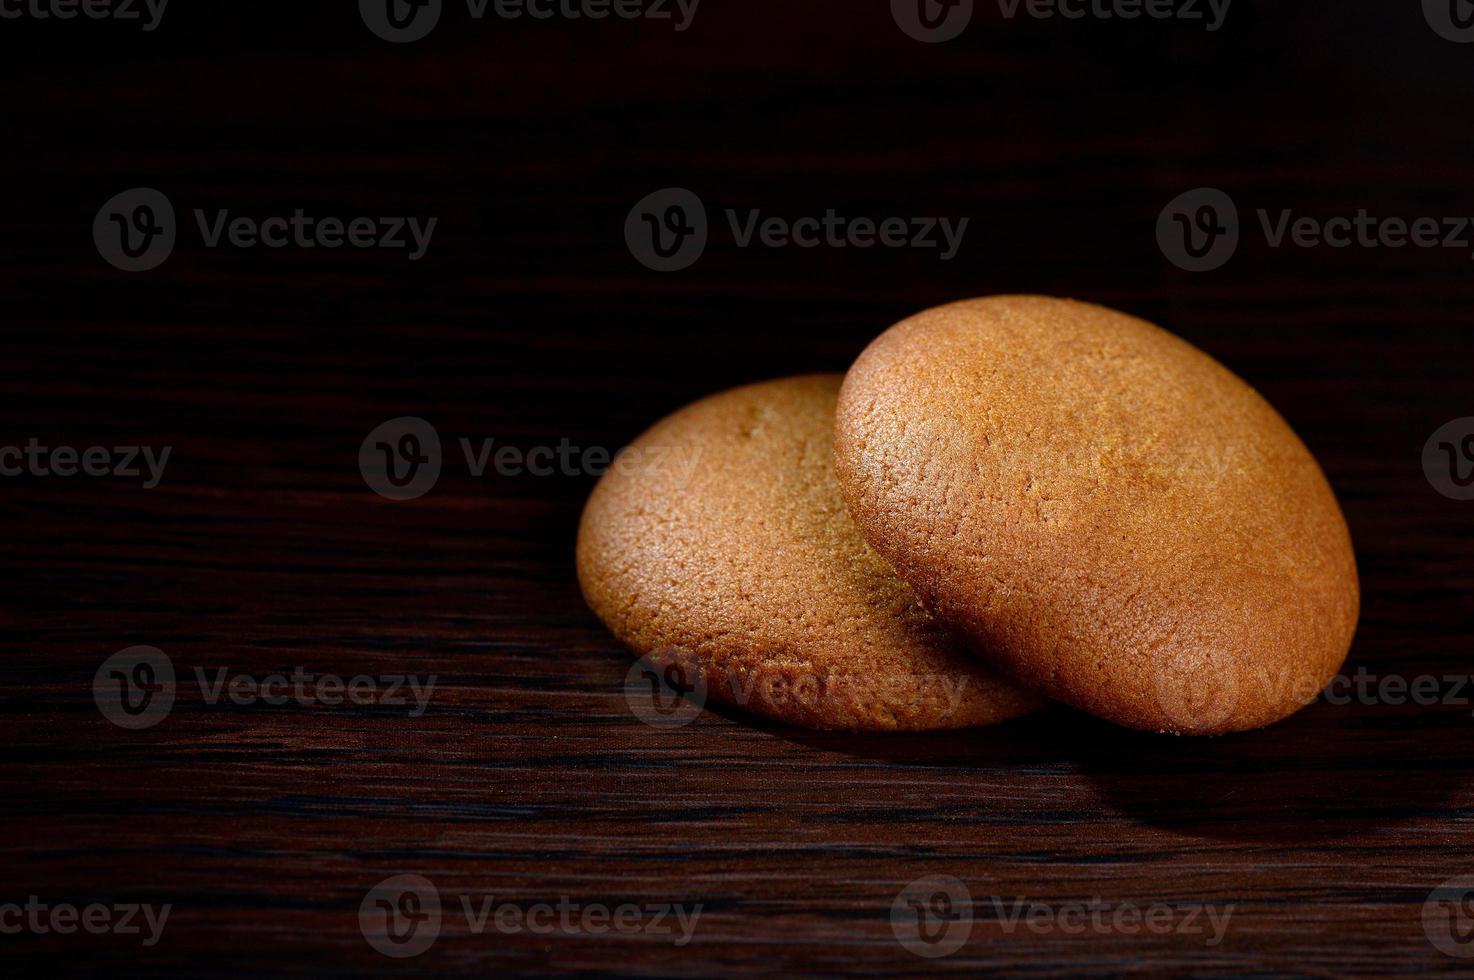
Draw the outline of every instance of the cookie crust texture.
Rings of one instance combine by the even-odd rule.
[[[892,327],[866,349],[846,376],[837,406],[835,464],[849,511],[866,538],[937,616],[964,633],[1005,672],[1049,696],[1133,729],[1213,735],[1256,728],[1285,717],[1313,699],[1344,662],[1359,617],[1359,585],[1350,535],[1336,498],[1314,457],[1278,413],[1250,386],[1196,347],[1143,320],[1096,305],[1038,296],[1002,296],[964,301],[924,311]]]
[[[950,729],[1001,721],[1040,707],[1042,700],[1003,681],[917,605],[913,594],[862,537],[846,511],[833,471],[833,422],[841,375],[800,376],[744,386],[705,398],[666,417],[632,443],[627,465],[616,464],[598,483],[583,512],[577,543],[577,570],[586,601],[616,636],[637,654],[699,672],[709,699],[810,728],[870,731]]]

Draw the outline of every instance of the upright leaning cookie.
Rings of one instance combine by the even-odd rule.
[[[1342,664],[1356,626],[1360,596],[1348,527],[1319,466],[1296,435],[1261,395],[1204,353],[1149,323],[1100,306],[1043,297],[1005,296],[956,303],[924,312],[891,328],[868,347],[847,375],[836,412],[836,465],[844,495],[863,534],[938,617],[959,628],[1013,676],[1053,697],[1124,725],[1147,730],[1208,734],[1255,728],[1279,720],[1312,699]]]
[[[600,479],[583,513],[577,547],[578,574],[587,602],[616,636],[635,651],[699,671],[709,697],[791,723],[818,728],[860,730],[915,730],[953,728],[1002,721],[1038,706],[1038,699],[996,679],[918,606],[913,595],[860,536],[845,510],[833,472],[832,432],[840,375],[816,375],[750,385],[706,398],[667,417],[633,443],[625,460]]]

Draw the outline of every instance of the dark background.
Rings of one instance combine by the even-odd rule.
[[[394,46],[371,35],[350,3],[172,3],[156,32],[119,22],[0,20],[0,298],[4,311],[4,444],[173,446],[164,482],[27,476],[0,480],[7,676],[0,704],[5,766],[0,901],[173,903],[158,947],[124,936],[0,936],[6,958],[47,968],[184,975],[429,971],[682,974],[825,972],[1399,974],[1466,967],[1430,945],[1420,919],[1431,889],[1474,868],[1471,706],[1317,705],[1265,731],[1206,741],[1133,735],[1062,709],[991,730],[894,738],[799,733],[716,711],[673,733],[644,726],[620,690],[629,659],[582,604],[572,572],[573,529],[593,477],[470,476],[453,441],[618,447],[686,401],[743,381],[845,367],[872,337],[911,311],[971,295],[1035,291],[1103,302],[1162,323],[1228,364],[1276,404],[1321,460],[1350,521],[1363,577],[1363,621],[1347,667],[1391,676],[1469,673],[1471,506],[1436,494],[1421,473],[1422,445],[1437,426],[1471,411],[1471,249],[1267,248],[1253,210],[1313,215],[1468,216],[1474,48],[1435,35],[1416,2],[1293,4],[1235,0],[1220,32],[1192,23],[1007,20],[983,1],[961,39],[933,46],[907,38],[879,0],[703,0],[688,31],[660,21],[472,21],[454,0],[428,39]],[[446,895],[489,892],[511,902],[704,902],[693,944],[610,936],[471,935],[449,923],[432,950],[408,962],[381,958],[358,933],[357,907],[370,885],[406,871],[429,876]],[[186,688],[163,724],[129,733],[102,719],[89,686],[102,659],[134,643],[161,647],[180,669],[438,674],[430,710],[208,705]],[[202,249],[187,213],[195,207],[245,214],[415,215],[440,219],[425,259],[382,250]],[[780,215],[970,216],[963,251],[950,263],[923,249],[736,249],[719,213],[729,206]],[[990,895],[1039,900],[1237,904],[1228,937],[1007,934],[992,917]],[[355,459],[366,433],[401,414],[431,420],[451,454],[438,485],[421,500],[392,504],[366,488]],[[160,269],[130,275],[103,262],[90,234],[102,202],[137,185],[160,188],[181,213],[181,245]],[[694,189],[713,216],[713,244],[691,269],[660,275],[630,257],[622,226],[636,200],[667,185]],[[1239,254],[1215,272],[1181,272],[1157,249],[1156,216],[1179,192],[1219,186],[1237,200],[1246,228]],[[889,903],[906,883],[929,873],[961,877],[978,903],[971,941],[951,958],[919,960],[892,937]]]

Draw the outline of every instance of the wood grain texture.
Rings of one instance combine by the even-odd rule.
[[[843,368],[877,332],[916,309],[969,295],[1037,291],[1113,304],[1180,332],[1260,388],[1316,452],[1344,505],[1361,561],[1364,614],[1347,669],[1381,676],[1468,675],[1474,627],[1474,505],[1444,499],[1422,477],[1420,455],[1429,433],[1474,410],[1471,249],[1269,248],[1253,213],[1470,215],[1470,52],[1431,33],[1414,3],[1329,12],[1236,0],[1221,32],[1153,23],[1006,20],[984,3],[958,42],[920,46],[898,31],[884,4],[705,1],[687,32],[648,22],[471,22],[458,4],[425,42],[393,47],[368,35],[351,4],[179,5],[154,33],[102,22],[3,22],[0,85],[5,396],[1,444],[173,446],[164,482],[25,476],[0,480],[7,683],[0,698],[7,781],[0,825],[0,901],[173,904],[156,947],[122,935],[0,935],[8,960],[54,972],[172,975],[456,973],[706,975],[890,973],[1380,975],[1466,971],[1424,935],[1423,904],[1441,881],[1474,872],[1473,705],[1317,704],[1270,730],[1208,741],[1138,736],[1066,711],[961,735],[865,737],[803,733],[716,710],[673,732],[642,724],[621,691],[629,660],[582,605],[572,571],[573,529],[592,476],[474,476],[456,458],[456,439],[616,448],[678,405],[739,382]],[[101,262],[88,233],[101,202],[129,186],[158,186],[180,211],[438,216],[424,260],[384,251],[206,249],[192,231],[161,269],[129,276]],[[971,216],[963,252],[948,263],[923,250],[739,249],[723,228],[725,207],[798,217],[832,207],[846,214]],[[459,916],[459,895],[517,903],[702,903],[689,946],[658,936],[473,934]],[[436,675],[430,708],[207,704],[193,684],[193,667],[265,676],[275,671]],[[1234,904],[1222,944],[1193,935],[1008,931],[991,897],[1046,904]],[[647,192],[676,184],[699,192],[713,217],[713,243],[694,268],[661,276],[635,264],[622,241],[625,213]],[[1158,252],[1153,227],[1165,201],[1198,185],[1228,189],[1246,219],[1240,254],[1214,273],[1181,273]],[[90,681],[105,657],[136,643],[164,649],[185,679],[170,717],[146,731],[122,731],[98,713]],[[449,910],[434,948],[407,962],[383,958],[359,933],[358,906],[371,886],[401,872],[433,879]],[[355,461],[368,431],[402,414],[432,421],[450,460],[429,495],[393,504],[367,489]],[[978,919],[961,951],[924,961],[896,942],[889,909],[903,886],[931,873],[965,881]]]

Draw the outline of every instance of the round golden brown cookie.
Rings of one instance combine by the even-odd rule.
[[[1279,720],[1314,698],[1343,662],[1355,629],[1360,595],[1351,541],[1339,505],[1312,455],[1276,411],[1248,385],[1206,354],[1147,322],[1095,305],[1036,296],[1002,296],[956,303],[923,312],[891,328],[867,348],[847,375],[836,411],[836,466],[843,492],[861,532],[939,618],[958,628],[1013,677],[1057,699],[1129,727],[1200,735],[1250,729]]]
[[[1000,681],[918,606],[910,591],[863,540],[846,512],[833,472],[832,422],[841,376],[816,374],[750,385],[708,397],[669,416],[642,435],[600,481],[583,511],[577,546],[578,575],[588,604],[616,636],[636,652],[698,672],[707,697],[794,724],[824,729],[915,730],[954,728],[1000,721],[1036,708],[1040,700]]]

